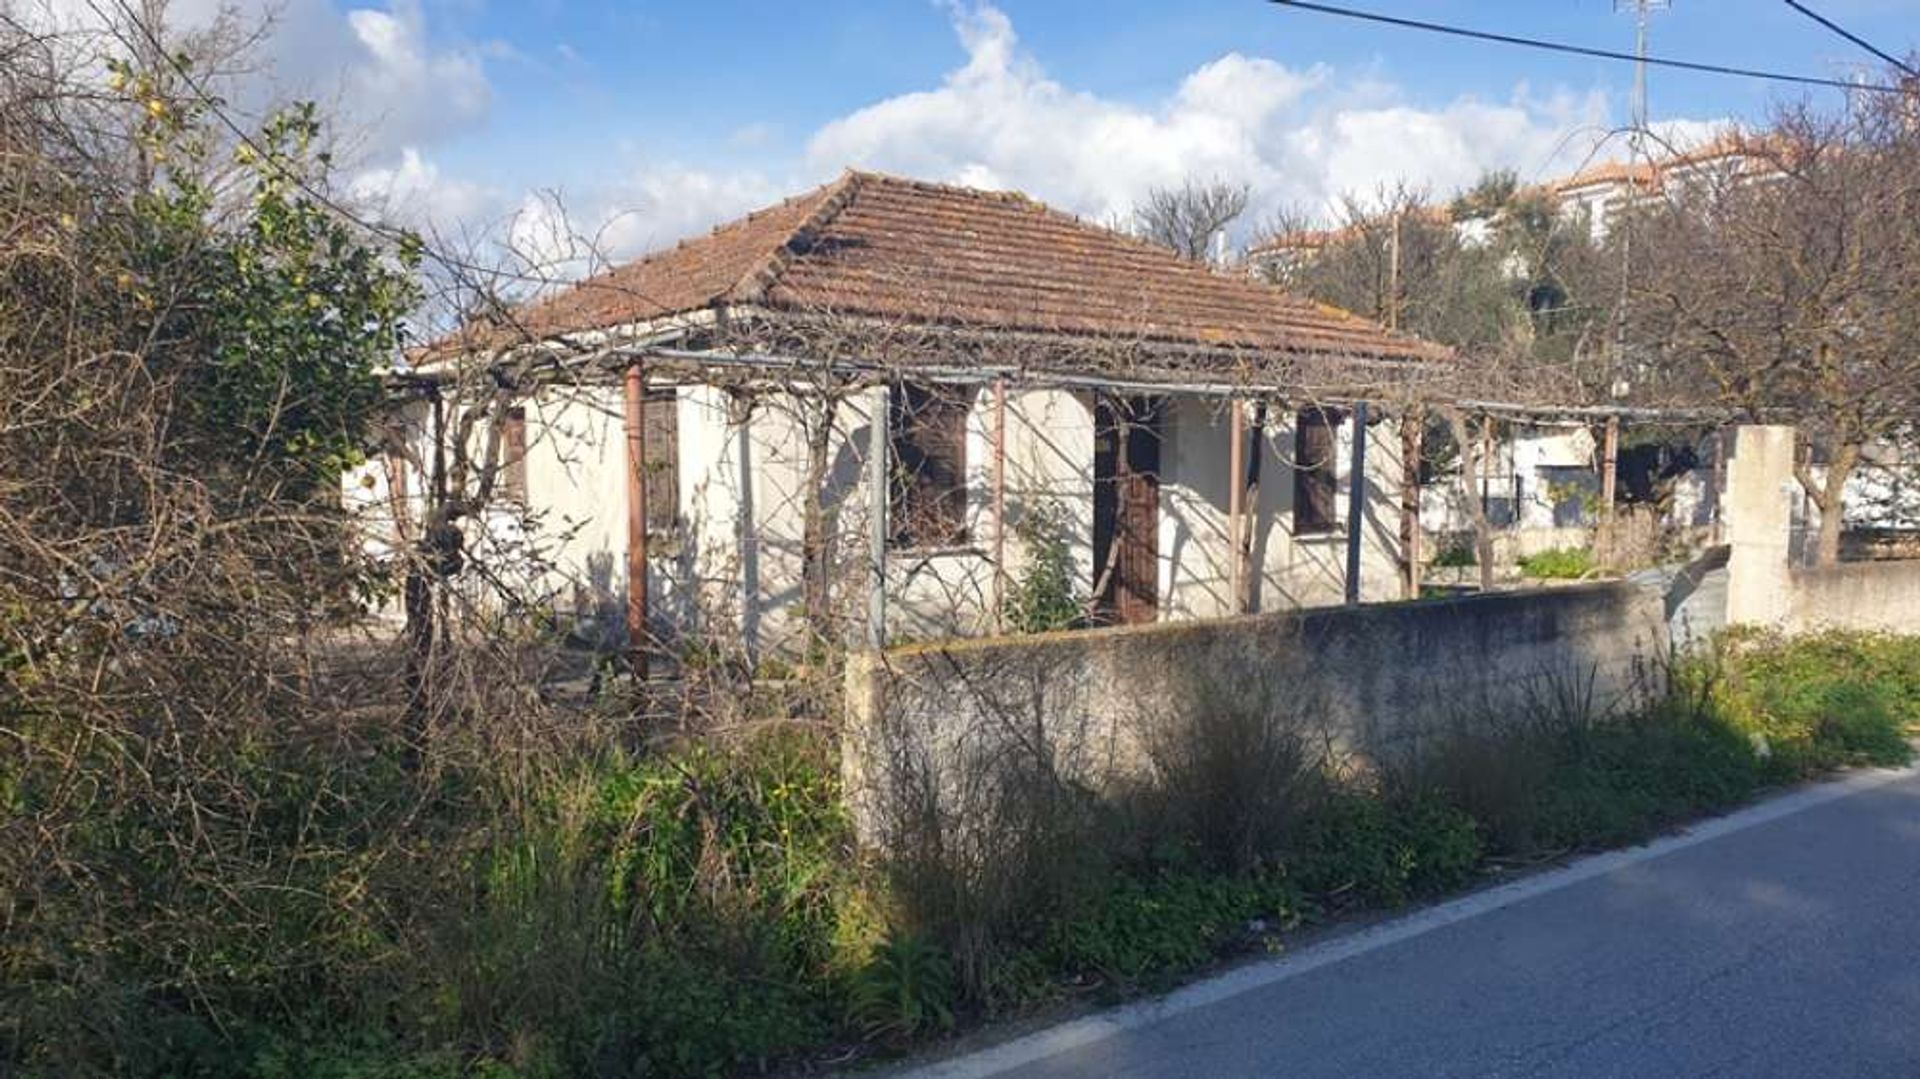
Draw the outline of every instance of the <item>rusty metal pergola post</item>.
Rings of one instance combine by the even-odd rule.
[[[1006,450],[1008,395],[1006,379],[1000,378],[993,382],[992,486],[992,509],[994,521],[993,548],[993,602],[992,619],[996,629],[1003,628],[1007,578],[1006,563],[1007,516],[1006,511]]]
[[[1231,614],[1247,614],[1246,589],[1245,584],[1247,573],[1245,545],[1246,424],[1245,405],[1240,399],[1229,401],[1230,423],[1230,480],[1228,496],[1229,583],[1231,598]]]
[[[1345,584],[1345,603],[1350,606],[1359,604],[1361,595],[1361,573],[1363,530],[1368,488],[1366,476],[1366,455],[1368,408],[1364,401],[1354,407],[1349,486],[1348,523]]]
[[[1614,505],[1617,487],[1617,467],[1621,429],[1619,416],[1615,415],[1607,417],[1604,436],[1602,471],[1602,515],[1610,522],[1614,516]]]
[[[645,380],[640,361],[636,358],[624,371],[624,416],[627,464],[627,601],[626,624],[630,665],[635,681],[645,681],[649,674],[648,523],[646,497]]]
[[[1420,597],[1422,586],[1422,543],[1420,465],[1424,450],[1424,417],[1416,410],[1411,410],[1401,416],[1401,452],[1402,462],[1400,525],[1402,552],[1404,561],[1403,598],[1413,599]]]
[[[885,649],[887,641],[887,551],[890,528],[889,517],[891,497],[889,451],[891,397],[888,386],[881,384],[871,393],[868,455],[870,588],[867,634],[867,643],[876,653]]]

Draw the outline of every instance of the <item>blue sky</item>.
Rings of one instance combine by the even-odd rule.
[[[531,248],[552,247],[565,232],[589,232],[615,255],[634,254],[828,178],[846,164],[1025,191],[1076,213],[1110,219],[1149,187],[1192,174],[1250,183],[1260,213],[1282,206],[1323,207],[1334,197],[1402,178],[1443,194],[1492,166],[1543,177],[1619,151],[1594,142],[1626,118],[1630,67],[1357,23],[1251,0],[930,0],[660,3],[547,0],[277,0],[284,21],[268,68],[280,94],[312,93],[334,101],[358,135],[354,191],[394,216],[510,237]],[[1653,20],[1654,53],[1832,77],[1871,57],[1776,0],[1676,0]],[[1354,6],[1398,15],[1629,50],[1633,23],[1608,0],[1351,0]],[[1755,119],[1795,88],[1654,69],[1652,116],[1679,137],[1698,137],[1728,119]],[[1920,0],[1808,0],[1823,13],[1897,54],[1920,43]]]
[[[498,65],[501,110],[494,129],[472,143],[483,154],[511,130],[565,158],[580,141],[612,136],[645,145],[661,156],[754,164],[765,159],[729,144],[727,136],[750,126],[771,136],[755,151],[796,155],[818,125],[874,101],[929,87],[966,59],[946,6],[915,0],[784,5],[738,0],[703,3],[469,3],[448,3],[443,32],[453,39],[509,41],[534,62]],[[1270,58],[1297,69],[1325,62],[1344,74],[1390,80],[1416,102],[1436,105],[1466,94],[1505,101],[1518,86],[1604,92],[1622,112],[1632,73],[1620,64],[1448,40],[1245,0],[1210,3],[1121,0],[1110,2],[1004,0],[996,6],[1009,17],[1022,44],[1054,79],[1074,89],[1145,106],[1160,101],[1193,69],[1230,52]],[[1654,16],[1653,46],[1660,53],[1810,74],[1833,75],[1868,56],[1778,2],[1761,0],[1683,0]],[[1632,47],[1632,20],[1606,0],[1503,2],[1355,0],[1356,5],[1383,12],[1622,49]],[[1755,114],[1782,90],[1754,81],[1657,70],[1652,80],[1657,115],[1694,117]],[[1877,0],[1822,0],[1819,10],[1889,48],[1913,44],[1920,4]]]

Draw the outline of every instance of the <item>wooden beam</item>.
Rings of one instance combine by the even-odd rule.
[[[1368,405],[1363,402],[1356,405],[1353,412],[1353,436],[1350,469],[1345,600],[1348,605],[1359,605],[1361,596],[1361,560],[1364,522],[1367,501],[1366,456]]]
[[[1229,402],[1230,422],[1230,473],[1228,505],[1229,583],[1231,598],[1231,614],[1247,613],[1246,589],[1245,585],[1247,570],[1245,553],[1246,419],[1244,403],[1238,399]]]
[[[1008,392],[1006,379],[1002,378],[993,382],[992,499],[994,523],[993,548],[993,620],[996,628],[1002,628],[1007,581],[1006,564],[1007,517],[1006,508],[1006,451]]]
[[[867,635],[867,645],[876,652],[883,650],[887,643],[887,552],[889,536],[890,487],[890,440],[891,399],[889,387],[882,385],[871,393],[868,457],[870,590]]]
[[[1619,416],[1609,416],[1606,421],[1603,441],[1600,520],[1596,532],[1594,547],[1599,562],[1605,567],[1618,568],[1616,503],[1620,423]]]
[[[640,361],[636,360],[627,366],[624,376],[624,414],[627,455],[627,607],[626,622],[630,666],[636,681],[644,681],[648,678],[650,645],[648,575],[648,520],[646,500],[645,381]]]
[[[1417,409],[1401,415],[1401,439],[1402,477],[1400,493],[1400,533],[1403,561],[1403,598],[1412,599],[1420,597],[1422,586],[1422,545],[1420,464],[1424,451],[1424,417]]]
[[[1602,516],[1607,521],[1613,520],[1617,485],[1617,468],[1620,433],[1620,418],[1616,415],[1610,415],[1606,421],[1604,439],[1602,470]]]

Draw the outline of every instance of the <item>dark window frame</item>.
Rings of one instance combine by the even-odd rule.
[[[893,387],[888,396],[888,435],[890,470],[888,529],[890,545],[903,550],[962,547],[970,541],[969,515],[970,497],[968,435],[976,388],[904,382]]]
[[[1339,533],[1342,529],[1339,512],[1339,430],[1346,417],[1334,410],[1312,408],[1299,411],[1295,417],[1293,467],[1293,535],[1298,536],[1319,536]]]
[[[529,492],[527,462],[527,420],[525,407],[517,405],[506,409],[502,417],[500,447],[500,476],[503,498],[523,506],[527,504]]]
[[[679,483],[678,390],[673,387],[648,389],[642,404],[642,421],[645,432],[645,455],[642,481],[643,495],[646,500],[649,540],[673,540],[680,532],[682,524]]]

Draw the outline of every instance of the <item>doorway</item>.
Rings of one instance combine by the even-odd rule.
[[[1160,478],[1166,407],[1164,398],[1101,396],[1095,402],[1093,541],[1094,563],[1093,619],[1100,625],[1152,623],[1158,614],[1158,531]]]

